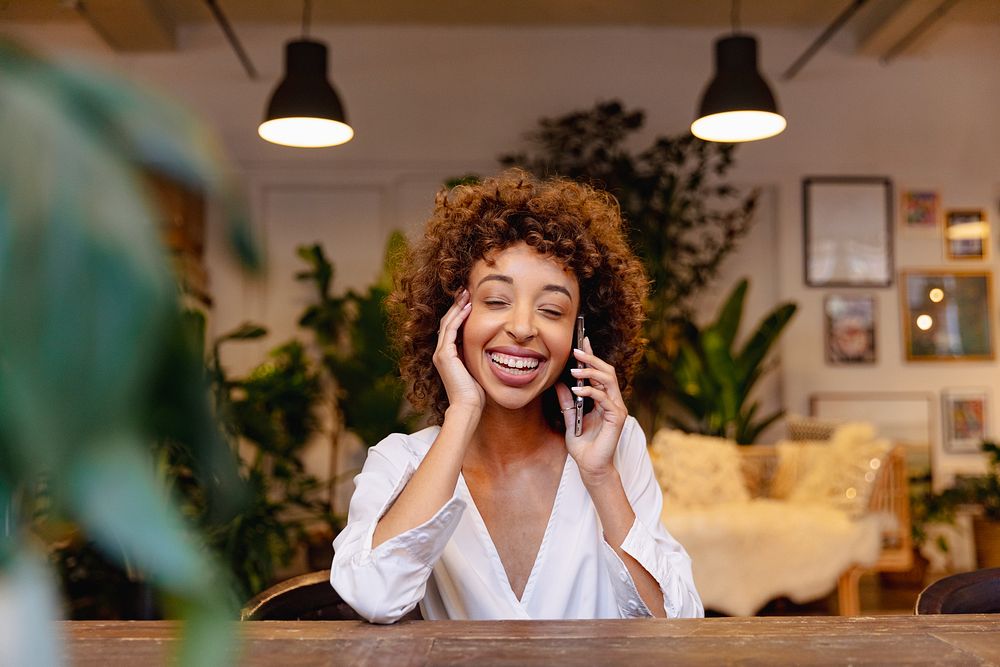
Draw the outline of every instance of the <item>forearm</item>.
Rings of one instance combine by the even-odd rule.
[[[621,547],[633,525],[636,517],[625,492],[620,476],[616,470],[595,480],[583,480],[593,501],[604,530],[605,541],[610,545],[627,568],[643,601],[656,618],[666,618],[663,600],[663,593],[658,582],[639,562],[625,551]]]
[[[431,519],[453,496],[467,446],[478,423],[478,415],[468,411],[449,408],[437,438],[395,502],[379,521],[373,534],[372,548],[422,524]]]

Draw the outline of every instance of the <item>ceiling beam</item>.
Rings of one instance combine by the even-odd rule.
[[[176,27],[169,15],[161,6],[163,0],[78,0],[75,5],[80,14],[112,49],[119,52],[162,51],[173,51],[177,49]]]
[[[927,23],[928,18],[941,15],[942,0],[884,0],[875,6],[857,30],[857,52],[864,55],[883,58],[892,51],[895,56],[907,51],[911,51],[924,39],[912,39],[913,34],[924,38],[933,31],[933,26]],[[946,3],[946,11],[955,3]],[[923,26],[927,26],[917,34],[916,31]]]

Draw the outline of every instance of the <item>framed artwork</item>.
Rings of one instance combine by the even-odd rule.
[[[948,259],[986,259],[989,247],[990,230],[985,211],[981,209],[948,210],[945,217],[945,246]]]
[[[942,391],[943,429],[944,435],[943,443],[945,452],[958,454],[967,453],[979,454],[981,442],[987,438],[988,429],[987,405],[990,393],[984,388],[977,389],[950,389]]]
[[[893,280],[893,198],[891,181],[885,177],[818,176],[803,178],[804,261],[804,273],[807,287],[883,287],[891,285]]]
[[[902,327],[907,361],[973,360],[989,360],[994,359],[991,272],[960,272],[943,270],[901,271],[901,289]]]
[[[875,296],[871,295],[859,295],[837,294],[824,297],[824,345],[826,362],[831,365],[874,364],[876,360],[875,314],[876,310]]]
[[[903,228],[910,230],[934,230],[938,227],[940,218],[940,197],[938,192],[931,190],[912,189],[903,191],[901,197],[901,217]]]
[[[809,404],[810,415],[824,420],[849,421],[865,421],[874,425],[877,435],[904,447],[908,471],[911,476],[925,475],[932,470],[932,442],[936,429],[933,394],[923,392],[822,392],[810,395]]]

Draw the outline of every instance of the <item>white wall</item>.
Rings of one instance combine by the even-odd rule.
[[[272,249],[286,252],[297,243],[323,239],[339,268],[339,286],[359,285],[369,278],[386,232],[394,226],[413,228],[429,208],[434,189],[442,178],[472,170],[490,170],[498,153],[519,147],[522,135],[543,115],[556,115],[615,97],[647,111],[647,126],[637,146],[655,135],[685,132],[710,70],[711,43],[717,31],[699,29],[631,28],[514,29],[492,28],[315,27],[314,35],[331,43],[331,72],[358,135],[353,142],[337,149],[301,152],[260,142],[254,133],[267,96],[280,75],[282,42],[296,34],[296,27],[236,26],[262,76],[249,82],[215,25],[184,29],[179,53],[129,56],[111,55],[85,27],[0,26],[53,52],[84,51],[166,89],[206,116],[223,136],[254,201],[255,224]],[[759,226],[702,304],[708,314],[740,275],[752,276],[749,321],[786,298],[801,307],[784,340],[781,369],[769,385],[770,403],[782,402],[791,412],[806,413],[810,394],[819,391],[926,391],[938,396],[942,388],[984,386],[992,389],[991,415],[997,415],[1000,380],[997,362],[917,364],[905,362],[900,336],[898,286],[873,290],[878,300],[878,363],[870,367],[830,368],[822,360],[822,298],[832,290],[808,288],[803,284],[800,181],[805,174],[886,174],[899,186],[937,187],[946,207],[984,207],[994,217],[1000,188],[1000,127],[995,120],[1000,101],[1000,26],[947,26],[917,52],[885,66],[854,54],[847,35],[834,40],[790,83],[777,76],[815,37],[815,30],[761,30],[762,59],[790,125],[778,138],[740,147],[733,180],[767,188]],[[213,285],[219,306],[216,321],[219,331],[247,318],[264,320],[283,336],[293,332],[287,317],[298,308],[301,293],[289,281],[286,255],[272,257],[276,272],[265,286],[246,284],[212,255]],[[897,237],[896,268],[946,266],[939,238]],[[936,459],[940,473],[977,467],[977,456],[945,457],[938,451]],[[249,363],[259,352],[249,348],[231,360],[237,367]],[[994,268],[995,258],[976,267]]]

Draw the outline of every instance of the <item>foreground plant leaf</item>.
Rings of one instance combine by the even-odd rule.
[[[144,171],[156,171],[196,189],[217,194],[225,204],[234,248],[247,264],[255,264],[242,212],[221,174],[214,146],[198,123],[166,101],[110,76],[79,68],[56,67],[12,45],[0,42],[0,301],[0,491],[16,525],[7,528],[0,556],[0,572],[13,573],[32,547],[26,520],[38,479],[45,478],[52,514],[78,522],[110,557],[139,565],[146,579],[177,600],[191,623],[181,651],[188,664],[222,664],[233,637],[224,620],[232,618],[231,599],[214,562],[189,534],[155,478],[149,443],[162,436],[189,438],[203,465],[213,470],[219,496],[234,492],[235,476],[212,421],[197,349],[181,343],[176,289],[159,240],[144,181]],[[163,401],[182,407],[189,429],[165,427]],[[33,664],[55,663],[40,647]]]

